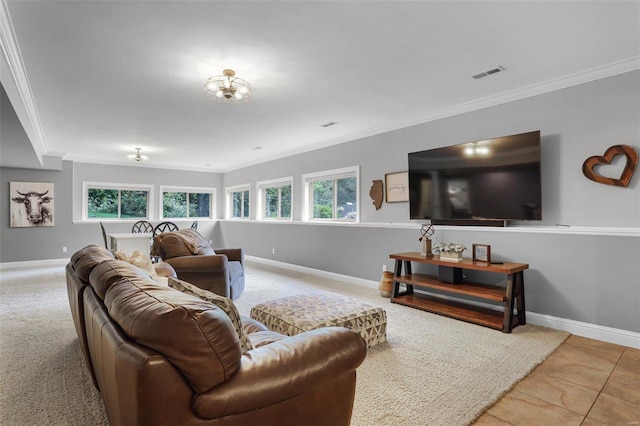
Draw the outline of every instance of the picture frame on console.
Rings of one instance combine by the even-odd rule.
[[[479,261],[489,263],[491,262],[491,246],[484,244],[478,244],[474,243],[472,246],[472,261]]]

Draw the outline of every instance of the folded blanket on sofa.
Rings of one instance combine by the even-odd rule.
[[[192,229],[185,229],[174,232],[175,236],[176,236],[183,241],[192,254],[197,254],[201,248],[205,248],[209,246],[208,242],[196,231]]]
[[[196,230],[190,229],[184,229],[172,232],[162,233],[155,237],[151,252],[151,256],[158,256],[164,259],[179,256],[184,256],[204,253],[198,253],[203,249],[211,252],[205,254],[215,254],[207,242]]]

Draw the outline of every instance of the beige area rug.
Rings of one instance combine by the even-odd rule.
[[[563,342],[569,334],[531,325],[518,327],[508,334],[390,303],[373,288],[303,274],[250,262],[247,268],[247,286],[237,305],[242,314],[248,315],[251,306],[270,299],[317,290],[329,291],[363,299],[386,310],[388,318],[387,342],[371,349],[359,370],[352,426],[389,425],[463,425],[471,422]],[[0,271],[0,423],[4,426],[51,425],[108,425],[99,393],[93,387],[81,355],[69,309],[63,266]]]
[[[54,266],[0,271],[0,424],[4,426],[71,425],[108,425],[101,398],[94,386],[84,362],[71,316],[65,283],[64,266]]]
[[[550,354],[568,337],[568,333],[531,325],[518,327],[510,334],[463,322],[400,305],[391,304],[388,298],[382,298],[377,289],[309,275],[250,262],[246,292],[235,302],[242,314],[248,316],[251,306],[270,299],[319,290],[329,291],[357,298],[385,309],[388,318],[387,342],[369,349],[366,359],[357,372],[357,386],[352,426],[388,426],[462,425],[471,423],[514,385]]]

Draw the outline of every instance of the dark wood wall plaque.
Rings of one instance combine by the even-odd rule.
[[[582,169],[584,175],[589,179],[599,183],[610,185],[626,187],[628,186],[638,163],[638,154],[633,147],[626,145],[615,145],[607,149],[603,156],[598,155],[587,158],[583,164]],[[623,154],[626,158],[626,163],[620,178],[618,179],[602,176],[593,169],[597,166],[610,164],[614,157]]]
[[[384,198],[383,184],[382,180],[374,180],[369,193],[374,205],[376,208],[376,210],[380,209]]]

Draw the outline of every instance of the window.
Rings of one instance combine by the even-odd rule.
[[[303,216],[304,220],[326,220],[349,221],[357,222],[359,218],[358,210],[359,190],[359,166],[303,175],[304,195],[304,207]]]
[[[161,186],[160,190],[162,202],[161,209],[161,216],[163,219],[174,218],[191,218],[210,219],[215,217],[214,210],[215,188],[186,187],[167,187]]]
[[[245,184],[226,188],[226,204],[227,208],[226,215],[227,218],[237,218],[248,219],[250,215],[250,205],[249,201],[250,193],[250,188],[249,184]]]
[[[146,185],[117,184],[107,183],[83,182],[83,219],[88,220],[130,220],[149,219],[152,194],[152,186]]]
[[[285,178],[259,182],[257,183],[258,193],[258,204],[257,215],[258,219],[273,220],[292,220],[292,177]]]

